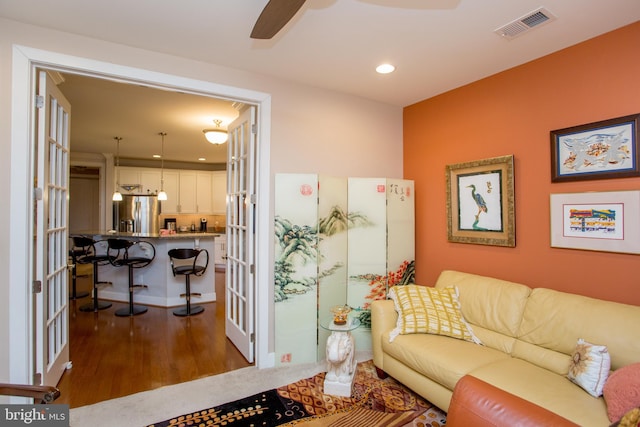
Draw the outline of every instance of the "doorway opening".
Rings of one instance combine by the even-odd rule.
[[[270,109],[270,95],[218,85],[203,81],[185,79],[178,76],[167,75],[43,51],[25,47],[14,47],[12,82],[14,99],[12,112],[14,116],[11,144],[12,160],[25,165],[33,164],[31,158],[36,138],[29,131],[26,136],[24,130],[31,128],[31,115],[34,99],[29,95],[32,91],[31,84],[36,68],[84,74],[100,78],[121,80],[135,84],[144,84],[168,90],[183,90],[208,96],[221,96],[228,99],[237,99],[241,102],[250,103],[258,107],[258,136],[260,143],[258,158],[258,171],[257,208],[259,220],[256,229],[258,253],[255,270],[264,279],[257,282],[268,283],[269,231],[269,166],[268,157]],[[10,358],[10,367],[13,381],[33,383],[36,375],[34,357],[38,343],[34,342],[35,330],[32,319],[35,310],[25,283],[30,283],[36,279],[29,267],[33,261],[31,256],[21,259],[17,254],[11,258],[11,303],[13,318],[18,319],[10,326],[10,339],[12,343]],[[34,233],[33,216],[29,209],[33,170],[26,168],[22,170],[12,171],[11,186],[12,201],[10,219],[15,226],[12,230],[12,240],[29,242]],[[269,334],[268,325],[268,301],[266,297],[260,298],[261,293],[268,294],[268,290],[257,287],[256,292],[256,363],[260,368],[272,365],[268,351]],[[108,182],[112,176],[107,169],[105,177]],[[24,145],[25,140],[32,142]]]
[[[70,233],[79,230],[98,230],[101,228],[100,221],[100,168],[82,165],[74,165],[72,164],[70,168],[69,201],[69,215]]]
[[[102,167],[92,167],[90,165],[83,165],[81,161],[76,161],[70,175],[70,182],[77,188],[70,188],[70,200],[69,204],[70,220],[69,230],[100,230],[100,215],[106,216],[107,227],[109,224],[109,215],[102,212],[104,206],[109,206],[112,204],[108,196],[111,192],[111,183],[104,179],[104,174],[101,174]],[[144,92],[148,95],[153,98],[153,103],[158,104],[158,98],[148,92],[158,91],[160,95],[166,95],[175,93],[182,97],[182,93],[165,89],[161,91],[159,89],[151,87],[146,87]],[[215,292],[218,295],[214,310],[224,310],[225,302],[225,293],[223,287],[223,293]],[[124,97],[120,99],[120,103],[125,104],[121,108],[127,112],[127,115],[136,116],[136,109],[129,111],[126,106],[128,99],[125,94]],[[131,82],[124,82],[120,81],[109,86],[114,90],[115,87],[122,88],[134,87]],[[81,80],[101,82],[103,79],[99,76],[83,76]],[[85,104],[81,108],[83,115],[86,119],[87,114],[92,115],[87,110],[93,111],[94,110]],[[104,169],[108,170],[115,166],[109,162],[110,157],[106,155]],[[72,144],[71,155],[73,159],[74,151],[73,147],[77,147],[80,145],[73,143],[74,136],[72,124],[71,131]],[[227,330],[226,335],[236,344],[237,338]],[[76,308],[74,304],[70,304],[69,308],[70,314]],[[66,96],[65,91],[65,84],[61,84],[62,93]],[[100,117],[100,120],[105,121],[104,109],[102,109],[103,113]],[[118,224],[111,224],[111,229],[117,229]],[[230,252],[235,252],[234,247],[230,247],[226,249]],[[71,77],[73,73],[67,71],[64,75]],[[218,328],[219,333],[225,333],[224,328]],[[235,364],[232,366],[241,367],[245,366],[240,364]],[[80,215],[73,215],[76,210],[80,212]],[[252,176],[256,173],[255,168],[251,172]],[[78,149],[84,155],[90,154]],[[101,187],[106,188],[105,192],[100,191]],[[213,347],[219,341],[210,343]],[[186,378],[184,379],[198,379],[197,374],[194,378]],[[73,108],[74,103],[72,98],[70,102]],[[135,104],[140,100],[135,100],[131,103]],[[72,123],[78,123],[78,120],[72,120]],[[77,335],[70,334],[70,339]],[[228,220],[226,226],[232,225]],[[141,85],[136,85],[135,88],[139,89]],[[111,354],[105,354],[106,357],[111,357]],[[203,95],[202,98],[212,98]],[[170,163],[164,159],[163,163]],[[223,157],[235,158],[226,155]],[[130,144],[135,145],[135,140]],[[142,167],[147,166],[142,162]],[[115,172],[120,176],[120,171]],[[160,341],[157,345],[163,345]],[[73,360],[74,355],[70,354]],[[164,385],[173,384],[170,382]],[[87,87],[82,88],[87,91]],[[252,350],[250,354],[255,354]],[[253,363],[253,359],[248,361]],[[80,190],[79,194],[75,191]],[[112,348],[116,347],[107,347],[107,349]],[[82,126],[86,127],[84,122]],[[82,197],[76,197],[80,194]],[[93,125],[99,126],[98,123]],[[231,170],[237,169],[232,167]],[[106,353],[110,353],[109,349]],[[73,342],[71,346],[73,349]],[[194,165],[189,166],[194,167]]]

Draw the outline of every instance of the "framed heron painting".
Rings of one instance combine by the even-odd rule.
[[[499,157],[449,165],[446,166],[448,238],[449,242],[515,247],[514,169],[513,155]]]

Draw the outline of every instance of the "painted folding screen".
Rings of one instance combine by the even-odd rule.
[[[275,181],[275,234],[276,240],[274,273],[275,321],[275,348],[277,364],[313,362],[324,358],[325,346],[329,332],[322,327],[331,317],[331,306],[347,304],[354,308],[352,315],[360,318],[363,326],[354,331],[357,350],[371,350],[369,305],[373,299],[384,299],[389,286],[413,281],[414,251],[414,202],[413,181],[382,178],[344,178],[310,174],[277,174]]]

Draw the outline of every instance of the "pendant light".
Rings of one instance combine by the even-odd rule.
[[[161,135],[162,140],[161,151],[161,188],[159,193],[158,194],[158,200],[161,201],[166,201],[167,199],[167,195],[165,191],[164,190],[164,179],[163,175],[164,169],[164,137],[168,134],[165,132],[160,132],[159,135]]]
[[[225,130],[220,127],[222,122],[223,121],[215,119],[214,122],[216,125],[216,129],[204,129],[203,132],[206,138],[210,143],[218,145],[226,142],[228,138],[228,134]]]
[[[117,175],[116,182],[116,187],[112,197],[113,202],[114,201],[122,201],[123,199],[122,195],[119,191],[120,186],[119,179],[120,174],[119,163],[119,148],[120,142],[122,138],[117,136],[113,138],[116,140],[116,166],[117,172],[116,170]]]

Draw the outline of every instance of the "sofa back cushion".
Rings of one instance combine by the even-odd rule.
[[[532,289],[524,285],[484,276],[454,271],[445,270],[440,275],[435,285],[438,288],[453,286],[457,287],[462,314],[467,322],[471,325],[474,333],[484,345],[500,350],[510,354],[519,328],[527,299]]]
[[[611,368],[615,369],[636,362],[640,362],[640,307],[606,301],[544,288],[535,288],[528,299],[518,334],[518,340],[514,346],[512,355],[563,375],[567,374],[571,357],[580,338],[593,344],[607,346],[611,359]]]

